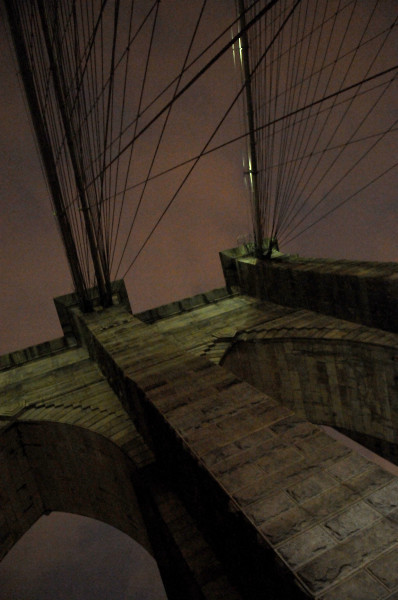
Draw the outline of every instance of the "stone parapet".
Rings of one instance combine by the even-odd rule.
[[[0,371],[11,369],[41,358],[61,353],[70,348],[76,347],[77,344],[74,338],[61,337],[50,341],[48,341],[0,356]]]
[[[259,298],[287,306],[303,308],[370,326],[398,333],[398,264],[357,261],[307,258],[280,254],[271,260],[258,260],[249,253],[250,248],[244,246],[220,253],[221,261],[226,281],[228,287]]]

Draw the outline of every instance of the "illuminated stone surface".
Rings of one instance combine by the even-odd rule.
[[[362,380],[355,380],[361,401],[343,402],[341,396],[329,393],[352,420],[358,411],[358,423],[376,424],[375,437],[392,445],[396,442],[396,396],[389,392],[387,358],[396,355],[398,336],[331,317],[324,317],[299,308],[286,308],[247,296],[229,296],[219,290],[133,317],[122,304],[84,316],[75,308],[67,308],[61,319],[68,337],[63,343],[5,357],[1,383],[7,407],[18,397],[18,413],[1,413],[2,479],[6,484],[1,496],[2,548],[4,553],[41,513],[63,504],[62,510],[97,513],[150,547],[156,556],[171,599],[184,589],[186,598],[240,598],[226,574],[247,598],[314,598],[325,600],[348,598],[384,600],[398,595],[398,556],[397,479],[326,435],[318,426],[297,413],[297,390],[311,382],[309,389],[342,386],[334,379],[336,354],[331,353],[329,344],[356,344],[355,365],[369,364],[368,352],[376,353],[385,381],[376,371],[366,383],[368,394],[361,394]],[[251,370],[245,348],[276,345],[280,380],[289,377],[290,397],[273,382],[274,398],[246,382],[226,368],[229,358],[241,351],[241,376],[261,368],[261,361]],[[301,374],[289,357],[305,354],[306,344],[316,350],[320,365],[309,361]],[[376,397],[382,418],[365,419],[364,398]],[[324,395],[318,404],[310,397],[315,416],[322,423]],[[73,332],[84,347],[72,347]],[[230,368],[239,368],[238,360]]]

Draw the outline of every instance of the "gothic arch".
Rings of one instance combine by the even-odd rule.
[[[53,511],[74,513],[104,521],[127,534],[152,554],[150,545],[134,486],[134,471],[132,462],[124,452],[105,437],[82,428],[66,424],[50,422],[18,422],[2,430],[0,437],[0,479],[2,483],[0,494],[0,520],[1,524],[0,547],[0,560],[41,515]]]
[[[338,429],[391,460],[397,462],[398,416],[396,408],[398,400],[398,357],[397,348],[361,341],[301,336],[297,330],[296,335],[280,337],[241,339],[237,338],[225,354],[221,364],[251,384],[290,408],[298,415],[316,424],[327,425]]]

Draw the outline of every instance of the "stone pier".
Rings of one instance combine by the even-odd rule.
[[[43,511],[58,510],[65,487],[64,510],[83,498],[75,510],[111,521],[141,542],[157,559],[169,598],[257,598],[336,600],[392,600],[398,598],[398,478],[328,436],[319,425],[327,423],[358,434],[393,457],[397,442],[398,334],[370,324],[312,312],[309,307],[283,305],[240,292],[230,278],[230,289],[217,290],[135,316],[131,315],[122,284],[115,286],[115,306],[82,315],[70,297],[56,300],[66,338],[49,346],[3,357],[0,429],[3,477],[7,484],[0,500],[3,554]],[[85,468],[94,474],[88,490],[73,484],[78,475],[77,456],[90,447]],[[51,489],[51,470],[62,473],[56,489]],[[115,505],[114,517],[106,516],[108,497]],[[103,465],[105,481],[95,475]]]

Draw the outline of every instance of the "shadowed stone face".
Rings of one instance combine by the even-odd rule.
[[[22,398],[15,397],[14,393],[12,396],[4,395],[1,402],[0,407],[0,417],[10,418],[16,416],[24,407],[24,402]]]
[[[126,533],[151,552],[150,546],[132,482],[132,463],[119,448],[101,436],[78,427],[56,423],[35,423],[15,423],[1,435],[0,469],[2,492],[0,500],[0,512],[2,524],[1,555],[5,554],[12,546],[43,513],[53,511],[70,512],[102,520]]]

